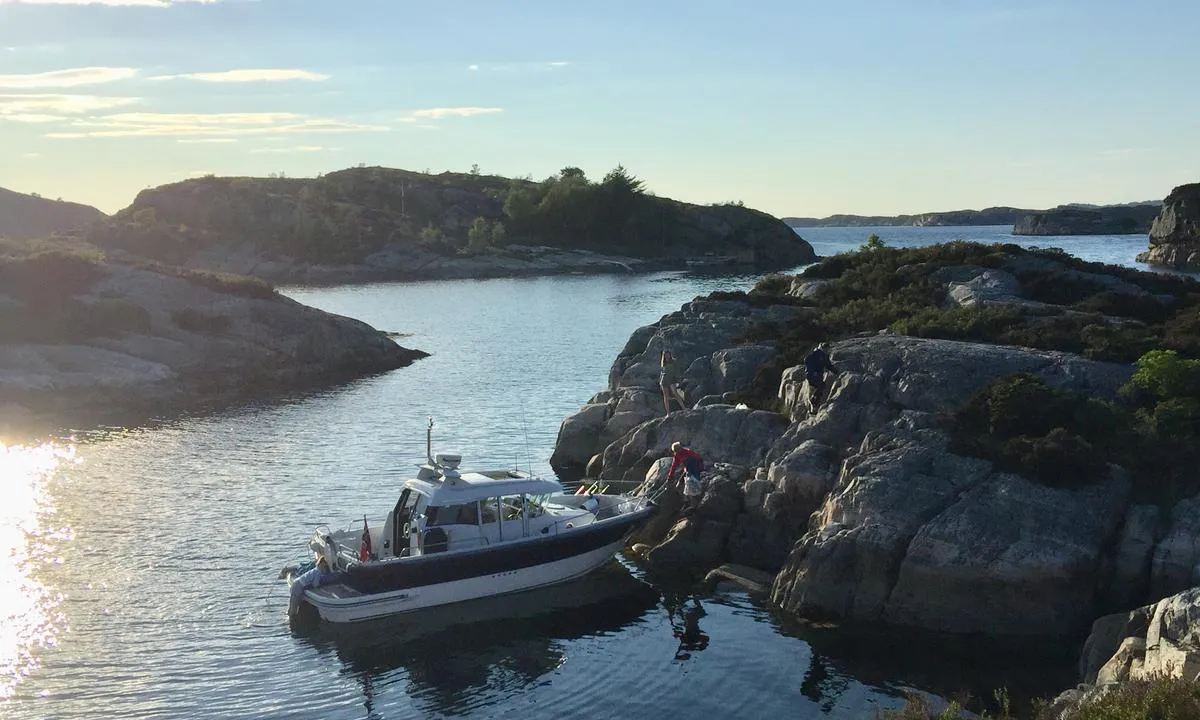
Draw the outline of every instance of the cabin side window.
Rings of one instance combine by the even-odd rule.
[[[430,507],[426,514],[426,526],[455,525],[478,525],[479,519],[478,502]]]

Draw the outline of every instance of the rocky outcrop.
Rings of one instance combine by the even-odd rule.
[[[680,383],[690,404],[711,407],[713,402],[724,405],[751,384],[760,367],[777,354],[773,344],[738,346],[738,340],[756,323],[784,323],[806,310],[786,305],[754,308],[740,301],[695,300],[657,322],[634,332],[612,365],[609,376],[609,388],[593,398],[582,411],[563,422],[550,464],[560,476],[575,477],[586,469],[593,456],[603,453],[592,475],[625,476],[630,466],[615,467],[611,464],[618,461],[605,449],[645,422],[662,417],[665,412],[658,382],[661,350],[670,349],[683,371]]]
[[[228,403],[244,398],[324,385],[408,365],[426,353],[401,347],[383,333],[353,319],[325,313],[277,294],[262,284],[168,270],[160,271],[112,264],[88,265],[88,278],[72,290],[53,297],[37,294],[38,286],[18,283],[16,276],[0,278],[0,396],[10,423],[24,425],[38,417],[49,423],[85,418],[98,420],[131,419]]]
[[[1080,491],[1054,490],[996,470],[986,461],[953,455],[938,416],[956,408],[993,378],[1028,371],[1055,385],[1110,396],[1130,374],[1128,368],[1083,360],[1068,354],[884,335],[834,344],[834,360],[843,373],[833,387],[830,401],[814,416],[798,401],[789,409],[797,421],[769,453],[768,462],[783,460],[795,442],[818,440],[843,458],[839,473],[776,578],[772,599],[782,607],[801,615],[829,615],[962,632],[1005,634],[1054,634],[1091,620],[1094,588],[1107,582],[1106,553],[1123,524],[1129,484],[1117,476]],[[795,374],[784,379],[781,397],[797,398]]]
[[[35,195],[23,194],[0,188],[0,238],[28,239],[39,238],[80,229],[97,219],[104,217],[103,213],[94,207],[60,200],[51,200]]]
[[[646,481],[641,490],[659,495],[661,514],[636,535],[648,562],[702,573],[724,562],[774,573],[770,601],[789,612],[957,632],[1012,636],[1071,636],[1101,614],[1134,607],[1200,582],[1196,498],[1171,507],[1143,503],[1156,488],[1140,479],[1136,487],[1116,455],[1086,439],[1070,445],[1079,412],[1106,413],[1105,403],[1089,406],[1079,398],[1113,400],[1132,375],[1133,365],[1095,361],[1067,352],[870,332],[831,343],[838,375],[828,383],[827,399],[813,411],[800,359],[822,319],[812,313],[838,311],[826,293],[863,292],[861,277],[836,278],[841,261],[794,278],[766,283],[742,299],[700,299],[634,333],[611,366],[609,386],[563,425],[555,463],[627,490],[657,472],[672,440],[691,444],[710,462],[733,466],[704,498],[705,514],[684,514],[678,491]],[[1010,342],[1036,337],[1044,319],[1087,316],[1082,328],[1139,323],[1117,311],[1132,304],[1152,318],[1192,287],[1183,281],[1101,270],[1054,255],[956,246],[897,259],[893,273],[944,286],[944,301],[934,311],[952,324],[976,314],[957,311],[996,307]],[[668,347],[682,364],[690,409],[664,415],[657,386],[658,356]],[[999,428],[990,437],[979,412],[1027,413],[1038,403],[1066,403],[1051,425],[1031,417],[1029,436]],[[1027,401],[1012,402],[1013,386],[1040,387]],[[951,422],[956,419],[975,428],[965,433]],[[1010,395],[978,396],[982,389]],[[1116,308],[1103,316],[1091,307]]]
[[[1143,234],[1149,231],[1152,223],[1159,212],[1160,205],[1156,204],[1118,206],[1092,209],[1070,206],[1063,206],[1043,212],[1025,215],[1014,222],[1013,235],[1024,236],[1097,235]]]
[[[1150,230],[1149,250],[1137,256],[1139,261],[1177,269],[1200,270],[1200,182],[1176,187],[1165,200]]]

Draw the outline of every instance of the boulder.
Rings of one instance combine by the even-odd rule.
[[[671,443],[680,441],[697,452],[709,463],[724,462],[752,468],[761,463],[767,451],[784,430],[787,420],[775,413],[722,406],[711,406],[693,410],[677,412],[644,423],[605,448],[601,479],[631,487],[642,481],[646,471],[655,460],[669,454]]]
[[[597,451],[597,440],[609,416],[610,408],[608,404],[588,404],[578,413],[565,419],[560,428],[554,451],[550,459],[550,465],[559,473],[569,470],[577,471],[586,467],[588,462]]]
[[[1087,641],[1080,665],[1084,682],[1098,684],[1168,678],[1200,679],[1200,586],[1177,594],[1123,615],[1108,616],[1097,621]]]

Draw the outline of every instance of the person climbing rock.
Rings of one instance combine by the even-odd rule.
[[[826,372],[836,375],[838,372],[832,363],[828,351],[828,345],[822,342],[804,358],[806,379],[809,389],[809,405],[811,413],[816,413],[825,398],[826,389]]]
[[[678,403],[681,410],[686,410],[686,396],[678,384],[678,367],[673,355],[669,350],[664,349],[660,356],[660,367],[659,382],[664,404],[665,412],[669,414],[671,410],[671,404],[673,400]]]
[[[700,475],[704,469],[704,463],[702,457],[690,448],[684,446],[679,442],[674,442],[671,446],[672,462],[667,474],[667,481],[669,485],[677,467],[681,469],[681,482],[685,499],[689,508],[695,509],[700,503],[703,493],[703,484]]]

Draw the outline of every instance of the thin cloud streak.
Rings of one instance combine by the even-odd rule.
[[[331,76],[300,69],[240,69],[220,72],[193,73],[173,75],[156,76],[149,79],[156,81],[181,80],[188,80],[217,83],[243,83],[266,82],[305,81],[325,81]]]
[[[419,109],[411,112],[410,117],[436,120],[448,117],[470,117],[480,115],[503,113],[503,108],[493,107],[483,107],[465,106],[463,107],[446,107]]]
[[[286,135],[316,133],[380,132],[391,130],[385,126],[363,124],[332,118],[321,118],[291,113],[188,113],[176,114],[154,113],[121,113],[77,120],[71,123],[72,130],[48,133],[44,137],[54,139],[153,137],[230,138],[239,136]]]
[[[0,94],[0,117],[16,115],[38,114],[43,115],[59,114],[64,115],[76,115],[105,110],[111,110],[141,103],[141,98],[131,97],[115,97],[88,95],[56,94]]]
[[[322,146],[308,145],[306,146],[299,146],[284,148],[252,148],[249,152],[253,154],[280,154],[303,153],[322,152],[329,149]]]
[[[125,67],[83,67],[28,74],[12,74],[0,75],[0,88],[9,89],[17,89],[68,88],[89,85],[103,84],[132,78],[139,73],[138,69]]]

